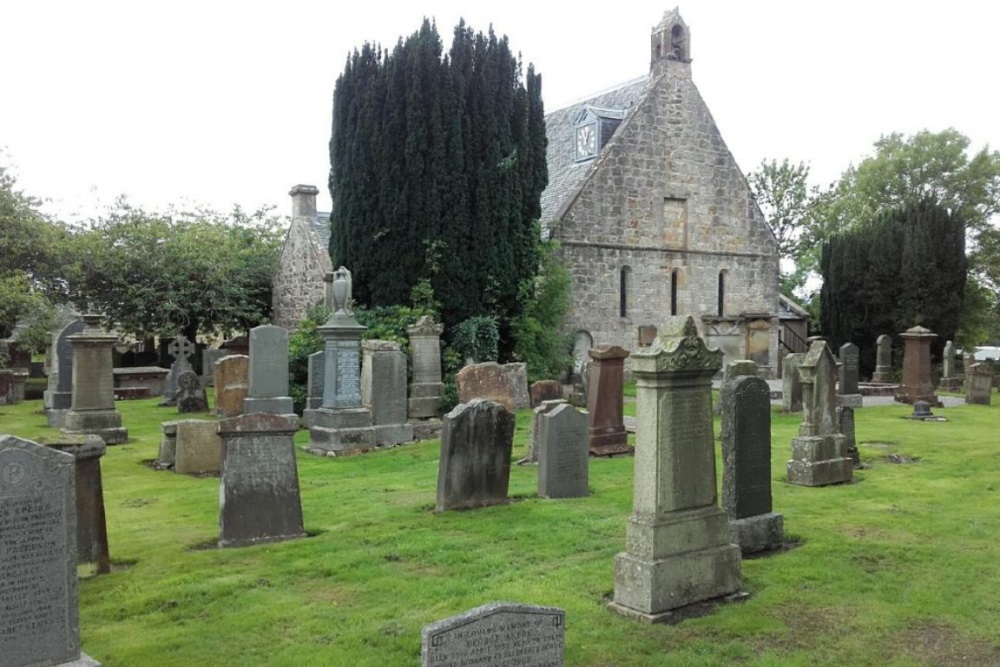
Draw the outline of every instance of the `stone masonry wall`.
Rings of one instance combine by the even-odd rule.
[[[334,270],[326,248],[321,247],[307,220],[299,218],[292,221],[280,259],[272,280],[273,323],[290,330],[296,329],[310,307],[323,302],[325,297],[324,274]]]

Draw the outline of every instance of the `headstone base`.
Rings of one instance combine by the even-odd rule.
[[[86,654],[82,652],[77,660],[55,664],[54,667],[102,667],[102,663],[95,660]]]
[[[414,435],[414,439],[418,441],[434,439],[439,438],[442,430],[442,421],[439,419],[424,419],[414,421],[409,424],[413,427]]]
[[[597,433],[590,432],[589,437],[589,451],[591,456],[610,456],[620,454],[629,454],[633,450],[628,446],[627,439],[627,433],[623,423],[620,431]]]
[[[256,398],[248,397],[244,399],[243,408],[243,414],[258,413],[266,413],[283,415],[294,414],[294,403],[292,397]]]
[[[837,394],[837,405],[842,407],[855,408],[863,408],[863,394]]]
[[[310,439],[309,452],[321,455],[364,452],[373,450],[376,445],[375,429],[372,425],[372,417],[368,408],[354,408],[332,409],[321,408],[316,410],[307,410],[305,416],[309,421]]]
[[[872,383],[880,384],[881,383],[892,383],[892,369],[884,367],[877,367],[872,377]]]
[[[101,437],[107,445],[125,444],[128,440],[128,431],[121,426],[122,420],[121,414],[113,410],[94,410],[82,411],[68,410],[63,421],[62,432],[67,435],[80,435],[93,434]]]
[[[70,411],[67,409],[50,409],[45,412],[46,416],[47,424],[50,428],[62,428],[65,422],[66,414]]]
[[[853,463],[850,457],[846,455],[846,439],[842,434],[821,436],[800,436],[792,441],[792,459],[787,462],[788,481],[792,484],[807,486],[820,486],[848,482],[853,479]]]
[[[378,446],[391,446],[413,442],[415,438],[413,426],[409,424],[375,425],[375,441]]]
[[[409,385],[408,418],[434,418],[439,416],[441,395],[445,392],[443,383],[414,383]]]
[[[729,523],[731,540],[740,547],[741,551],[744,556],[758,552],[779,549],[783,544],[783,515],[774,513],[768,513],[740,519],[731,519]]]
[[[944,407],[938,398],[931,390],[921,390],[901,385],[894,395],[894,401],[911,405],[918,401],[925,401],[932,407]]]
[[[694,616],[699,616],[704,614],[685,614],[686,609],[681,608],[654,614],[647,614],[612,601],[607,603],[607,607],[611,611],[627,618],[649,624],[669,624],[678,622]],[[695,609],[702,605],[710,605],[714,603],[726,604],[743,602],[749,599],[750,594],[743,591],[739,591],[718,598],[702,601],[690,606],[689,609]]]

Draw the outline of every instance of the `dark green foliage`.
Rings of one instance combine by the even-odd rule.
[[[475,315],[498,316],[505,352],[510,352],[509,322],[520,313],[519,286],[538,270],[533,223],[540,215],[540,195],[547,182],[541,80],[530,65],[524,75],[520,61],[511,51],[506,38],[475,32],[461,23],[456,27],[452,46],[446,57],[436,27],[426,19],[419,31],[399,41],[390,52],[369,44],[352,54],[335,86],[329,186],[334,203],[330,252],[335,264],[349,266],[354,276],[354,297],[359,304],[378,307],[410,302],[413,287],[427,280],[439,304],[441,319],[449,328]]]
[[[294,402],[294,408],[297,413],[301,414],[305,406],[308,395],[308,359],[310,355],[323,349],[324,341],[317,328],[329,318],[329,311],[323,304],[312,307],[308,310],[304,319],[300,321],[298,327],[289,337],[289,390]]]
[[[821,328],[833,348],[851,341],[860,347],[862,373],[870,373],[874,367],[874,348],[877,337],[882,334],[896,335],[916,325],[924,326],[938,335],[934,348],[937,354],[947,340],[953,339],[958,328],[967,277],[968,264],[965,253],[965,224],[960,216],[927,199],[915,204],[892,209],[876,217],[868,224],[857,226],[833,236],[823,244],[821,270],[824,281],[821,298]]]
[[[572,365],[572,335],[561,333],[564,317],[570,306],[571,277],[557,253],[558,245],[555,241],[539,242],[540,270],[536,280],[523,283],[521,300],[524,305],[523,311],[512,323],[512,331],[515,343],[515,355],[527,364],[529,382],[558,378],[563,371]]]
[[[456,326],[453,333],[452,346],[462,359],[470,359],[477,363],[492,361],[496,361],[498,357],[499,327],[495,316],[473,316]]]

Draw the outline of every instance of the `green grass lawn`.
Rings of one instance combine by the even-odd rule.
[[[110,448],[102,463],[113,573],[80,581],[80,621],[83,649],[108,667],[219,665],[418,665],[422,626],[496,599],[554,606],[566,609],[566,664],[595,667],[683,665],[1000,665],[1000,407],[965,406],[944,410],[948,423],[905,421],[909,406],[866,407],[855,414],[865,469],[857,472],[855,484],[822,488],[793,487],[784,483],[786,460],[800,417],[773,414],[774,510],[785,515],[786,536],[800,543],[797,549],[743,562],[743,581],[751,599],[675,625],[645,626],[607,611],[604,600],[613,592],[613,555],[624,550],[625,524],[631,508],[633,458],[592,460],[588,498],[556,501],[536,498],[537,469],[513,466],[510,487],[512,504],[473,511],[433,514],[439,443],[431,441],[349,458],[298,457],[307,539],[224,551],[210,546],[217,538],[219,481],[155,471],[142,462],[156,457],[160,422],[178,416],[150,400],[117,403],[131,436],[129,444]],[[36,401],[0,408],[0,432],[31,438],[52,437]],[[514,459],[524,456],[529,411],[519,413]],[[886,462],[890,453],[919,459],[908,466]]]

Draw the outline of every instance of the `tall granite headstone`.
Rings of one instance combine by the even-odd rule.
[[[75,462],[75,504],[77,520],[76,525],[78,564],[92,567],[95,574],[105,574],[111,572],[100,460],[106,452],[106,445],[97,435],[66,437],[47,443],[48,447],[73,455]]]
[[[501,404],[483,399],[473,399],[470,403],[458,405],[444,417],[441,438],[436,507],[438,512],[456,509],[478,507],[507,502],[508,490],[515,416]]]
[[[564,667],[565,612],[559,608],[497,602],[476,608],[454,617],[433,623],[424,628],[422,634],[421,667],[456,667],[470,665],[481,667]]]
[[[45,665],[100,666],[80,651],[77,586],[77,558],[75,492],[75,462],[73,456],[14,436],[4,435],[0,437],[0,623],[0,667],[19,667]]]
[[[808,486],[820,486],[851,481],[853,477],[853,463],[848,454],[846,438],[840,433],[836,415],[837,402],[836,387],[836,361],[826,342],[822,340],[813,341],[800,369],[802,378],[804,411],[799,436],[792,441],[792,457],[787,464],[788,481],[792,484]]]
[[[771,471],[770,389],[766,381],[755,375],[736,376],[723,384],[720,399],[723,466],[722,506],[728,516],[732,540],[739,545],[743,555],[780,548],[783,543],[783,516],[772,512]]]
[[[86,326],[82,331],[69,337],[73,350],[72,402],[70,410],[65,413],[62,430],[66,434],[97,435],[108,445],[122,444],[128,441],[127,429],[123,428],[121,414],[115,410],[114,396],[113,347],[118,337],[100,329],[100,315],[89,314],[82,316]]]
[[[178,377],[178,389],[175,397],[178,413],[183,414],[199,412],[205,412],[209,410],[206,391],[201,385],[199,378],[193,371],[185,371]]]
[[[190,361],[196,350],[195,344],[183,336],[177,336],[167,345],[168,354],[173,358],[164,388],[164,392],[160,406],[173,407],[176,403],[176,394],[178,390],[178,380],[181,374],[186,371],[194,371]]]
[[[252,413],[220,421],[217,426],[221,441],[223,462],[220,491],[220,547],[239,546],[290,539],[305,536],[293,439],[298,427],[298,416],[263,413]]]
[[[739,546],[731,543],[727,515],[718,506],[712,418],[711,380],[722,364],[723,352],[707,349],[692,318],[671,317],[652,346],[632,354],[632,371],[637,380],[637,419],[632,512],[626,530],[626,551],[615,556],[614,600],[609,607],[622,614],[650,622],[665,620],[670,611],[693,603],[735,593],[741,587],[741,562]]]
[[[792,353],[785,356],[782,363],[782,407],[785,412],[795,413],[802,411],[802,387],[799,366],[805,357],[805,353]]]
[[[308,356],[307,379],[307,397],[306,408],[311,409],[316,409],[322,406],[324,389],[325,365],[325,352],[321,350]]]
[[[289,395],[289,362],[288,333],[284,328],[273,325],[261,325],[250,330],[249,346],[250,350],[248,394],[243,406],[244,413],[261,412],[275,414],[294,414],[293,400]]]
[[[443,325],[437,323],[429,316],[423,316],[412,326],[407,328],[410,360],[412,371],[412,381],[409,388],[408,411],[409,418],[422,419],[438,417],[441,397],[444,392],[442,377],[440,345],[440,336],[444,329]]]
[[[882,334],[877,338],[876,345],[876,367],[872,378],[872,382],[877,383],[889,383],[892,376],[892,340],[890,335]]]
[[[363,359],[361,375],[361,386],[362,404],[371,411],[376,443],[380,446],[389,446],[414,441],[413,426],[407,423],[408,408],[407,399],[407,357],[397,342],[378,340],[364,340],[362,344]]]
[[[902,381],[894,396],[895,401],[910,404],[918,400],[925,401],[935,407],[940,407],[941,403],[935,394],[932,379],[931,355],[930,344],[938,336],[922,326],[916,326],[903,333],[900,337],[905,341],[902,377]]]
[[[79,319],[68,324],[61,331],[54,335],[52,348],[53,356],[49,369],[48,386],[45,397],[47,422],[50,427],[62,427],[66,412],[71,408],[72,402],[73,370],[73,347],[69,338],[83,331],[85,327],[83,320]]]
[[[623,419],[624,397],[624,361],[629,355],[629,351],[617,346],[602,346],[588,350],[591,361],[587,394],[587,401],[589,424],[589,446],[591,455],[600,456],[628,453],[627,435]]]
[[[182,474],[193,474],[216,473],[220,471],[222,462],[221,442],[217,433],[217,422],[213,421],[192,419],[175,421],[176,435],[175,472]]]
[[[309,452],[321,455],[335,455],[369,451],[374,449],[376,443],[371,411],[362,405],[361,389],[360,340],[365,328],[357,322],[349,309],[352,288],[350,271],[342,266],[335,272],[333,287],[334,309],[326,323],[319,330],[324,339],[325,366],[323,404],[318,408],[304,411],[303,418],[310,428]]]
[[[993,364],[985,362],[974,364],[965,372],[968,382],[968,387],[965,398],[966,404],[976,404],[991,405],[993,369]]]
[[[538,475],[538,496],[550,498],[563,498],[584,497],[588,495],[589,464],[589,448],[586,416],[568,403],[562,402],[553,409],[539,415],[539,433],[537,438],[539,470]]]
[[[243,413],[243,403],[248,394],[249,372],[249,356],[243,355],[229,355],[220,359],[215,366],[215,413],[221,417],[234,417]]]

